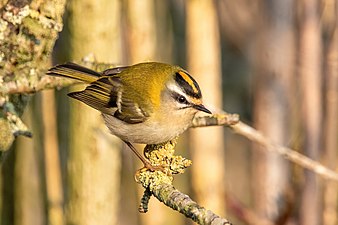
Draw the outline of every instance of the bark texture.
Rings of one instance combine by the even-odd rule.
[[[0,104],[0,123],[2,123],[1,130],[1,134],[4,138],[0,146],[0,151],[6,151],[11,145],[15,136],[22,134],[29,135],[26,127],[22,122],[20,117],[29,98],[22,96],[18,96],[8,95],[9,91],[24,86],[33,91],[39,81],[43,79],[44,73],[50,65],[50,55],[57,37],[62,28],[62,18],[65,2],[64,0],[36,1],[16,1],[2,1],[0,5]]]

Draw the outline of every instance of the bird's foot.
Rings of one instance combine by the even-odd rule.
[[[148,161],[144,163],[144,167],[139,170],[143,171],[148,170],[152,172],[157,171],[165,172],[165,170],[163,166],[155,166],[153,165]]]
[[[134,177],[135,181],[139,183],[139,179],[138,178],[141,173],[148,171],[152,172],[159,171],[165,174],[167,174],[167,173],[166,169],[162,166],[156,166],[152,165],[149,161],[145,161],[147,162],[144,162],[144,166],[136,171]]]

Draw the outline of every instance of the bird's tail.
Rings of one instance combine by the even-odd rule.
[[[74,63],[68,63],[58,65],[49,69],[47,73],[46,74],[54,76],[59,76],[74,79],[79,80],[86,83],[91,83],[95,81],[101,76],[100,73]]]

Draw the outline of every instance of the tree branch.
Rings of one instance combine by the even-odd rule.
[[[191,165],[191,161],[179,156],[174,155],[176,143],[176,139],[167,143],[156,145],[147,145],[144,151],[145,155],[153,165],[162,168],[162,170],[158,170],[153,172],[143,168],[137,172],[135,178],[145,189],[144,195],[143,195],[139,209],[140,212],[148,212],[148,203],[151,196],[152,195],[169,207],[181,213],[199,224],[204,225],[210,224],[211,225],[230,225],[231,223],[226,219],[222,218],[211,211],[202,207],[195,202],[188,196],[175,189],[172,183],[173,179],[172,175],[175,174],[183,173],[185,168],[189,167]]]
[[[50,63],[50,55],[59,32],[62,30],[62,17],[64,10],[65,0],[35,1],[11,1],[5,1],[0,3],[0,104],[0,119],[2,124],[8,123],[2,127],[1,131],[3,136],[8,137],[5,145],[0,145],[0,151],[7,151],[18,134],[30,135],[20,118],[28,101],[27,96],[11,95],[9,94],[29,93],[44,89],[49,80],[45,80],[46,78],[41,77],[42,72],[48,68]]]
[[[238,120],[238,115],[234,114],[229,114],[225,113],[223,114],[216,114],[211,116],[199,117],[194,119],[192,127],[218,126],[229,126],[234,132],[239,134],[258,144],[263,145],[264,149],[268,151],[277,153],[283,156],[287,159],[303,167],[312,171],[325,178],[333,180],[338,181],[338,175],[335,171],[331,170],[320,163],[309,158],[299,153],[295,150],[274,143],[263,135],[262,133],[248,125]]]
[[[49,76],[42,76],[41,79],[36,82],[32,83],[26,82],[18,82],[14,81],[8,82],[3,86],[0,89],[0,94],[2,95],[15,94],[26,94],[33,93],[47,89],[54,88],[55,88],[59,89],[70,85],[76,82],[74,81],[69,79],[57,78]]]
[[[155,186],[152,190],[152,194],[159,200],[169,207],[177,211],[196,222],[199,224],[223,225],[230,225],[231,223],[227,220],[217,215],[211,211],[204,208],[200,206],[195,202],[187,195],[180,192],[171,185],[169,184],[163,183]]]
[[[4,82],[0,87],[0,96],[4,96],[12,94],[28,94],[33,93],[47,89],[55,88],[60,89],[68,86],[72,84],[78,83],[78,81],[63,78],[48,76],[44,73],[47,71],[34,71],[34,73],[41,73],[36,75],[40,78],[32,82],[28,79],[18,81],[14,81]],[[79,63],[87,67],[98,71],[102,71],[106,69],[110,68],[114,66],[114,64],[103,63],[97,62],[93,55],[90,54],[82,59]],[[0,83],[1,85],[1,80]]]

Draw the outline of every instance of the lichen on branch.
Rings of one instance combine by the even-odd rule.
[[[155,197],[169,207],[181,213],[187,217],[202,225],[208,224],[217,225],[230,225],[231,223],[227,220],[200,206],[187,195],[182,193],[173,187],[173,175],[185,173],[183,171],[193,163],[190,160],[186,159],[181,156],[174,156],[177,139],[175,139],[166,143],[155,145],[147,145],[144,150],[144,153],[153,166],[161,168],[161,170],[151,171],[144,169],[140,169],[136,174],[135,178],[145,189],[139,209],[140,212],[144,213],[148,211],[148,204],[151,196]]]
[[[48,1],[31,2],[29,1],[7,1],[0,4],[1,11],[0,12],[0,119],[3,126],[1,130],[3,136],[6,137],[6,144],[1,146],[0,151],[6,151],[11,145],[14,139],[18,135],[31,135],[20,118],[29,98],[24,95],[30,92],[34,92],[35,88],[39,88],[44,81],[44,73],[50,65],[51,59],[51,54],[56,39],[63,26],[62,21],[62,17],[64,10],[65,0],[52,0]]]

